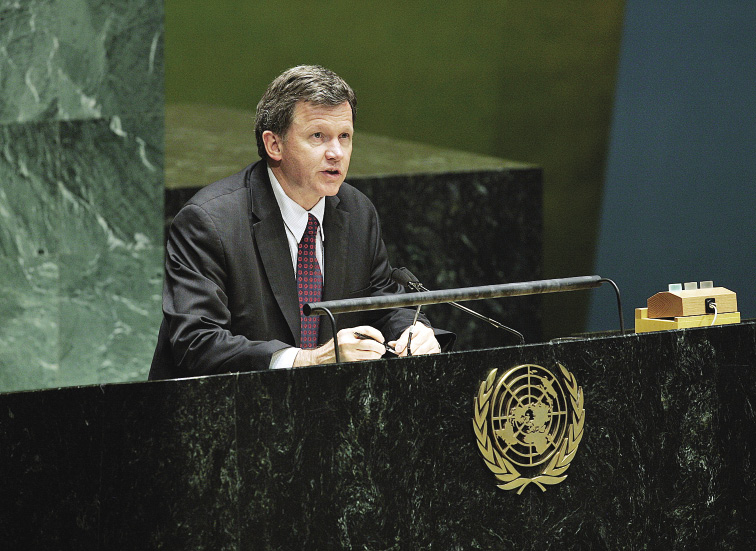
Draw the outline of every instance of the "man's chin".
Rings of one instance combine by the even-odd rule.
[[[320,186],[321,194],[323,196],[332,196],[336,195],[339,191],[342,184],[344,180],[342,177],[339,181],[335,182],[326,182]]]

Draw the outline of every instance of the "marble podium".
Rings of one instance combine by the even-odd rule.
[[[0,502],[0,533],[7,548],[18,549],[365,549],[752,549],[756,543],[756,322],[660,333],[567,340],[533,345],[459,352],[436,356],[178,380],[43,390],[0,395],[0,457],[4,478]],[[585,435],[565,481],[543,492],[531,485],[520,495],[500,490],[480,457],[472,428],[473,398],[490,369],[533,363],[552,368],[558,361],[575,375],[585,394]]]

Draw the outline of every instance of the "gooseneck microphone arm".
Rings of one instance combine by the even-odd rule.
[[[624,336],[625,332],[623,313],[621,295],[619,288],[616,283],[612,280],[607,278],[601,278],[599,283],[609,283],[613,288],[615,292],[616,297],[619,320],[620,330],[620,334]]]
[[[396,282],[405,287],[408,287],[416,291],[425,292],[430,292],[430,290],[423,286],[417,278],[406,267],[392,269],[391,278]],[[518,338],[521,344],[525,344],[524,336],[519,332],[479,313],[471,309],[456,302],[449,302],[450,305],[488,323],[494,327],[508,332]]]

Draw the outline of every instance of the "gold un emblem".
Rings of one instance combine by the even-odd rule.
[[[516,490],[519,495],[531,482],[545,492],[547,485],[558,484],[567,478],[565,472],[574,458],[583,434],[585,415],[583,407],[583,393],[574,376],[562,365],[558,364],[563,377],[561,383],[549,370],[537,365],[527,364],[512,368],[496,380],[497,369],[493,369],[481,384],[474,402],[474,416],[473,423],[478,446],[486,465],[500,482],[498,489]]]

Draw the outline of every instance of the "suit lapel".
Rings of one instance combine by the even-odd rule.
[[[339,201],[338,196],[326,197],[326,202],[323,226],[325,238],[324,248],[325,276],[322,301],[336,300],[344,297],[344,289],[347,264],[349,221],[349,214],[337,208]],[[320,322],[319,337],[319,343],[332,337],[329,318],[323,315]]]
[[[295,344],[299,347],[300,339],[300,323],[298,297],[294,271],[291,260],[291,256],[282,218],[268,178],[266,164],[261,161],[253,169],[250,180],[252,203],[251,207],[254,238],[272,291],[292,334]]]

